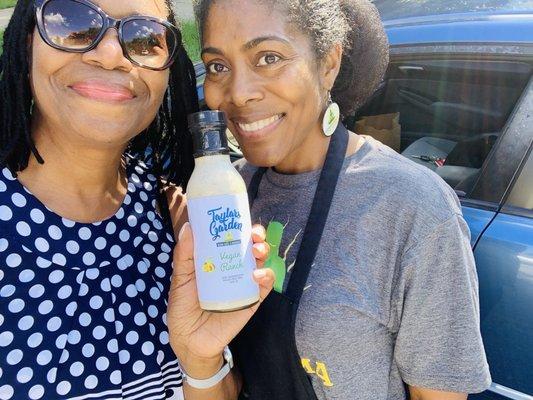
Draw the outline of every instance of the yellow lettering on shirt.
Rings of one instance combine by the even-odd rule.
[[[324,386],[328,387],[332,387],[333,385],[331,381],[325,364],[317,361],[316,366],[316,375],[322,379]]]
[[[324,386],[328,387],[332,387],[333,385],[328,372],[325,363],[319,362],[315,362],[315,368],[313,368],[313,364],[311,360],[306,358],[301,358],[301,362],[304,369],[308,374],[314,374],[318,376],[321,380]]]
[[[314,374],[315,372],[316,371],[312,368],[311,363],[309,359],[302,358],[301,361],[303,367],[305,371],[309,374]]]

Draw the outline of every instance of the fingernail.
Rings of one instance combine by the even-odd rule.
[[[264,243],[255,243],[254,242],[253,247],[256,249],[261,252],[264,252],[266,248]]]
[[[265,277],[266,275],[266,271],[262,269],[258,269],[254,271],[254,276],[259,279],[261,279]]]
[[[182,240],[181,239],[184,233],[185,229],[189,224],[189,222],[185,222],[179,232],[178,236],[178,240]]]
[[[257,224],[253,225],[252,230],[252,231],[256,232],[260,232],[260,233],[264,231],[265,231],[265,229],[262,225]]]
[[[252,228],[252,233],[263,238],[266,236],[266,231],[264,227],[260,225],[254,225]]]

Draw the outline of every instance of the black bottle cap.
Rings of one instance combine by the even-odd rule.
[[[229,148],[226,134],[227,122],[225,114],[220,111],[204,111],[188,115],[188,120],[189,128],[193,136],[194,157],[200,157],[208,155],[223,154],[229,154]]]
[[[218,124],[223,124],[227,126],[227,121],[225,113],[221,111],[215,110],[208,111],[203,111],[191,114],[188,115],[188,124],[191,130],[195,125]]]

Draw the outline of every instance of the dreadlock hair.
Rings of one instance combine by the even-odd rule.
[[[33,33],[35,28],[34,7],[34,0],[19,0],[4,35],[3,53],[0,58],[0,166],[9,168],[14,174],[26,168],[32,153],[40,163],[45,162],[38,152],[31,135],[31,121],[33,100],[29,77],[29,57],[31,57],[27,40]],[[194,67],[184,48],[181,44],[175,61],[170,68],[169,85],[160,109],[151,125],[132,140],[126,152],[151,165],[155,176],[164,177],[165,181],[185,188],[194,167],[192,140],[187,127],[187,114],[198,111],[198,100],[196,88],[196,77]],[[163,216],[168,217],[168,207],[162,206],[166,203],[163,191],[163,186],[160,181],[160,208]],[[176,20],[170,4],[170,0],[165,0],[170,11],[169,22],[176,24]]]

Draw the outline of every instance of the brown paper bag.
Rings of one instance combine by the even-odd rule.
[[[395,113],[385,114],[364,117],[357,121],[355,125],[355,131],[357,134],[368,135],[388,146],[398,152],[400,151],[400,147],[401,127],[399,123],[400,112]]]

